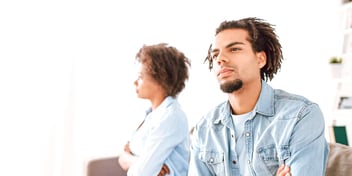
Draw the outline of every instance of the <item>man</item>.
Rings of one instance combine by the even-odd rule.
[[[223,21],[216,30],[215,40],[210,47],[206,60],[209,64],[209,69],[214,71],[222,91],[228,94],[228,100],[220,104],[205,115],[197,124],[194,130],[191,152],[190,166],[188,175],[193,176],[217,175],[222,176],[248,175],[255,176],[283,175],[304,176],[324,176],[328,153],[328,146],[324,134],[325,127],[323,115],[318,105],[301,96],[288,93],[282,90],[274,89],[265,82],[272,79],[281,66],[282,58],[281,45],[272,25],[259,18],[246,18],[235,21]]]

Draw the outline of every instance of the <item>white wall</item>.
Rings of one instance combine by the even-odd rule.
[[[135,54],[141,45],[166,42],[182,50],[192,61],[191,77],[185,91],[180,95],[180,100],[189,116],[191,126],[210,108],[227,97],[219,91],[214,77],[203,62],[208,46],[219,23],[224,20],[252,16],[263,18],[276,25],[277,32],[281,39],[285,59],[282,70],[270,84],[277,88],[281,88],[297,94],[301,94],[319,103],[328,119],[335,88],[331,82],[327,62],[329,57],[340,53],[342,45],[340,33],[338,8],[340,3],[333,1],[278,1],[227,1],[223,0],[211,1],[125,1],[40,1],[12,1],[0,2],[0,132],[1,148],[0,153],[1,175],[6,175],[70,176],[85,175],[86,164],[90,159],[117,155],[131,132],[141,120],[142,114],[149,103],[136,98],[133,85],[134,78],[133,63]]]

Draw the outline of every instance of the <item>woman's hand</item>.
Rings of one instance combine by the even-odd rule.
[[[129,142],[127,142],[124,147],[124,151],[128,153],[131,153],[132,155],[132,153],[129,146]]]
[[[158,175],[156,176],[164,176],[171,173],[170,172],[170,171],[167,165],[165,164],[164,163]]]
[[[290,167],[284,164],[282,164],[278,169],[276,175],[277,176],[291,176],[290,171]]]
[[[125,169],[123,170],[127,171],[134,161],[135,159],[135,157],[133,156],[129,146],[129,142],[127,142],[124,147],[124,149],[120,155],[119,154],[119,158],[118,161],[122,169]]]

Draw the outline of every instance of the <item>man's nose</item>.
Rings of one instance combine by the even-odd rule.
[[[227,62],[229,60],[228,56],[224,53],[223,52],[219,52],[219,53],[216,59],[217,64],[220,65],[223,63]]]

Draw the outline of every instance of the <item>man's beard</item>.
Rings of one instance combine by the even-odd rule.
[[[220,88],[223,92],[227,93],[231,93],[238,90],[242,88],[243,84],[242,80],[238,79],[235,80],[221,84],[220,83]]]

